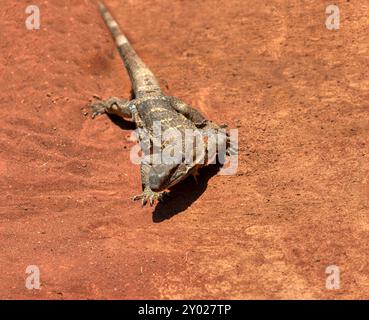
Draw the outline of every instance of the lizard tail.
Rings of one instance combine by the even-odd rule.
[[[153,74],[137,54],[126,37],[121,31],[119,25],[102,2],[98,2],[99,10],[102,16],[114,39],[120,55],[129,74],[132,84],[135,97],[138,98],[149,95],[161,94],[161,90],[157,80]]]

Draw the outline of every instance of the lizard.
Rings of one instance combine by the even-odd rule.
[[[163,201],[167,194],[166,190],[188,177],[192,175],[196,178],[199,168],[207,164],[208,159],[206,147],[201,143],[201,150],[195,150],[191,155],[193,161],[184,161],[184,142],[178,160],[171,163],[154,163],[152,153],[154,141],[158,140],[154,129],[155,123],[160,123],[162,131],[174,129],[183,136],[187,130],[196,130],[205,140],[210,130],[219,130],[226,127],[226,125],[218,125],[204,117],[197,109],[175,97],[166,95],[162,91],[156,78],[152,72],[141,59],[136,52],[112,15],[102,2],[98,2],[99,11],[114,40],[120,56],[128,72],[132,84],[133,100],[127,100],[116,97],[111,97],[106,100],[95,101],[90,106],[92,110],[92,118],[105,113],[119,116],[125,119],[129,119],[135,123],[138,129],[138,138],[141,143],[146,139],[148,146],[141,161],[140,172],[141,170],[142,193],[133,197],[134,201],[141,200],[142,207],[148,203],[152,206],[157,201]],[[159,142],[159,151],[164,150],[164,142]],[[166,141],[166,145],[173,143],[173,138]]]

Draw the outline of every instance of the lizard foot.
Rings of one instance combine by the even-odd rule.
[[[145,189],[142,194],[134,196],[133,199],[135,201],[141,200],[142,207],[144,207],[149,201],[150,206],[154,206],[153,205],[155,201],[156,200],[160,202],[164,200],[164,198],[168,197],[169,195],[169,193],[164,191],[162,192],[154,192],[150,189]]]
[[[106,113],[106,103],[102,101],[98,101],[90,105],[90,107],[92,110],[92,119],[96,118],[95,117],[103,114]]]

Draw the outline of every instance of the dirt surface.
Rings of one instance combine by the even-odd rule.
[[[369,189],[368,68],[369,62],[368,5],[363,1],[336,1],[341,10],[341,29],[329,32],[324,25],[326,1],[271,0],[183,1],[146,0],[106,1],[134,46],[157,76],[166,92],[196,106],[209,118],[239,129],[239,165],[237,174],[230,176],[213,175],[212,169],[204,170],[198,185],[191,179],[174,190],[175,197],[164,205],[144,209],[130,200],[141,188],[139,167],[130,162],[129,153],[134,144],[130,139],[131,130],[104,116],[92,121],[85,106],[94,94],[105,98],[111,95],[130,97],[131,85],[112,41],[93,2],[79,0],[61,1],[18,1],[2,0],[0,12],[0,104],[2,109],[0,137],[0,298],[12,299],[131,298],[196,298],[265,299],[369,298]],[[41,30],[26,30],[25,25],[27,4],[38,4],[41,11]],[[41,272],[41,290],[28,290],[25,286],[27,265],[37,265]],[[326,268],[331,265],[340,267],[340,290],[326,290]]]

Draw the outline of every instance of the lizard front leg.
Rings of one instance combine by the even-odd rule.
[[[168,193],[163,191],[161,192],[155,192],[150,189],[149,184],[149,180],[150,164],[142,160],[141,165],[141,174],[142,186],[143,192],[139,195],[134,196],[133,199],[135,201],[141,200],[142,207],[146,205],[148,201],[151,207],[153,205],[155,201],[156,200],[161,201],[166,197]]]
[[[115,97],[110,97],[110,98],[104,101],[98,101],[90,105],[91,108],[93,113],[92,114],[92,118],[94,118],[99,115],[106,113],[110,114],[114,114],[123,117],[127,118],[131,118],[132,116],[131,111],[129,108],[130,101],[129,101]]]

